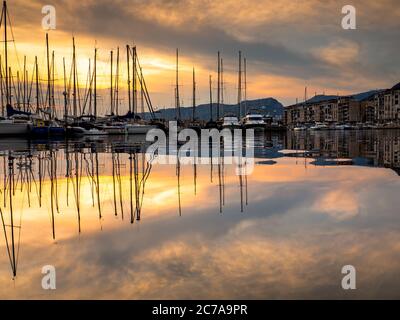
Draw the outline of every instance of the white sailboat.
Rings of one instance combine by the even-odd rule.
[[[4,136],[23,135],[28,133],[30,128],[30,124],[29,117],[25,115],[16,115],[8,117],[4,117],[3,113],[3,117],[0,118],[0,136]],[[5,96],[6,108],[2,108],[4,113],[4,109],[8,110],[12,109],[11,92],[11,87],[10,83],[11,75],[9,74],[10,70],[8,64],[8,49],[7,28],[7,21],[9,21],[6,1],[4,1],[3,4],[1,19],[4,23],[4,32],[5,72],[4,78],[5,84]],[[1,77],[3,80],[3,73]]]
[[[23,135],[28,133],[30,128],[30,124],[29,120],[23,119],[14,118],[10,117],[12,118],[0,118],[0,136],[8,136]]]

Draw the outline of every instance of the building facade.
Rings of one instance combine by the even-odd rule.
[[[331,97],[317,96],[305,102],[285,107],[284,118],[284,122],[287,126],[308,125],[317,123],[334,124],[348,124],[365,123],[378,124],[393,123],[400,124],[400,83],[390,89],[377,91],[372,91],[365,94],[350,96],[337,96]]]

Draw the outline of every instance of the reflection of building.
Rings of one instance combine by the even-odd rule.
[[[312,124],[319,122],[330,124],[328,123],[377,123],[398,122],[400,119],[400,107],[399,103],[400,97],[400,83],[390,89],[377,91],[371,91],[366,93],[350,96],[316,96],[306,102],[285,107],[284,120],[285,124],[289,126]]]
[[[315,134],[288,134],[285,143],[285,148],[292,150],[303,150],[310,151],[315,158],[320,156],[336,158],[344,158],[353,159],[356,164],[367,164],[375,166],[391,168],[397,172],[400,170],[400,132],[397,130],[382,130],[377,131],[366,131],[341,133],[335,132],[327,132]]]
[[[400,107],[399,103],[400,97],[400,83],[390,89],[386,90],[375,96],[375,104],[377,112],[377,116],[376,120],[381,123],[385,122],[394,121],[398,121],[400,118]]]

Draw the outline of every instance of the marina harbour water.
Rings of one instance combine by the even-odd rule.
[[[400,203],[400,133],[395,130],[367,130],[360,131],[294,132],[280,133],[262,132],[255,135],[254,168],[250,175],[238,175],[233,164],[218,163],[182,165],[179,161],[175,164],[157,164],[146,158],[145,136],[88,136],[70,140],[28,140],[16,138],[0,140],[0,204],[2,223],[0,241],[0,299],[67,299],[205,299],[344,298],[379,299],[400,297],[400,218],[398,210]],[[357,290],[343,290],[341,269],[344,265],[353,265],[357,271]],[[57,282],[56,290],[43,290],[41,283],[43,277],[42,268],[48,265],[55,266]]]

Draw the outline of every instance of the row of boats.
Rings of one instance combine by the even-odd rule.
[[[46,81],[39,81],[42,77],[39,71],[38,58],[35,56],[34,70],[29,78],[25,55],[24,60],[24,70],[21,72],[17,70],[17,80],[15,85],[13,78],[12,68],[9,64],[8,44],[9,40],[7,29],[13,34],[6,1],[4,1],[0,21],[0,27],[4,32],[4,56],[0,56],[0,96],[1,100],[0,137],[9,136],[19,136],[27,138],[33,138],[93,135],[114,135],[145,134],[151,129],[164,126],[155,120],[153,109],[135,47],[127,46],[128,88],[129,98],[129,111],[124,115],[119,115],[118,111],[119,101],[119,74],[120,52],[117,48],[117,72],[113,76],[113,51],[111,51],[111,66],[110,115],[99,116],[97,110],[97,47],[94,56],[94,68],[89,61],[88,83],[83,96],[78,84],[78,72],[75,48],[75,41],[73,37],[73,50],[70,76],[67,76],[65,58],[63,58],[63,75],[64,85],[62,94],[64,98],[64,106],[58,105],[59,113],[63,107],[63,114],[58,117],[55,99],[55,63],[54,52],[50,53],[48,33],[46,36],[46,46],[47,74]],[[139,92],[143,103],[147,105],[152,119],[144,121],[138,114],[138,106]],[[45,83],[46,89],[41,88]],[[20,74],[24,75],[21,79]]]
[[[131,122],[115,121],[105,118],[94,122],[84,121],[77,123],[71,123],[69,124],[62,121],[54,120],[46,120],[36,115],[14,115],[7,118],[0,118],[0,136],[14,136],[37,137],[70,136],[95,135],[108,135],[145,134],[150,130],[161,126],[160,125],[143,122]]]
[[[13,81],[12,67],[8,65],[8,40],[7,25],[10,21],[6,1],[4,1],[0,24],[4,31],[4,69],[2,57],[0,55],[0,79],[1,101],[0,136],[22,136],[27,138],[42,137],[78,136],[87,135],[122,135],[145,134],[152,129],[158,128],[168,131],[169,124],[166,119],[157,119],[146,84],[135,46],[126,45],[128,112],[124,115],[120,115],[119,111],[120,101],[120,51],[118,46],[116,58],[116,73],[113,63],[114,51],[110,52],[111,65],[110,88],[110,104],[107,108],[108,115],[99,116],[97,105],[97,47],[94,51],[94,60],[93,69],[90,60],[86,87],[84,92],[80,91],[75,45],[75,38],[72,39],[72,55],[71,70],[68,77],[66,67],[65,58],[63,58],[63,77],[64,83],[63,90],[64,102],[55,103],[55,64],[54,51],[50,51],[48,33],[46,37],[47,78],[45,82],[38,80],[42,77],[39,71],[38,58],[35,57],[34,69],[30,78],[26,66],[26,57],[24,57],[24,68],[22,72],[17,71],[17,85]],[[196,87],[195,72],[193,68],[193,113],[191,119],[184,120],[181,113],[179,90],[179,58],[177,49],[176,64],[176,80],[175,97],[176,119],[179,129],[191,128],[196,130],[213,128],[222,129],[252,129],[261,131],[272,125],[263,115],[253,111],[247,112],[247,87],[246,60],[239,51],[238,94],[238,112],[233,114],[226,114],[222,111],[223,101],[223,61],[218,51],[218,66],[217,99],[216,108],[212,96],[212,78],[210,74],[210,121],[199,120],[196,116]],[[42,85],[46,85],[46,90],[42,89]],[[24,75],[21,82],[20,74]],[[244,87],[241,85],[244,77]],[[241,97],[244,91],[244,101]],[[139,111],[139,101],[141,106],[141,111]],[[145,114],[145,105],[148,110]],[[32,79],[30,84],[28,78]]]
[[[239,120],[237,116],[233,115],[226,115],[223,119],[221,126],[224,130],[225,128],[232,129],[247,129],[264,130],[266,126],[266,123],[263,116],[259,114],[249,114],[240,120]]]
[[[36,115],[16,114],[6,118],[0,118],[0,136],[20,136],[41,137],[64,136],[101,135],[117,135],[146,134],[149,130],[158,128],[168,130],[168,124],[162,121],[124,121],[107,117],[96,119],[96,121],[91,121],[83,118],[78,122],[68,122],[56,120],[46,120]],[[262,114],[248,114],[240,120],[236,115],[230,115],[226,115],[218,121],[211,123],[212,122],[203,123],[201,122],[191,123],[180,122],[179,128],[184,128],[201,129],[205,128],[230,129],[253,129],[260,132],[266,128],[266,123]]]
[[[333,124],[329,125],[324,123],[314,123],[316,124],[308,125],[304,125],[296,126],[291,129],[294,131],[303,131],[310,130],[315,131],[336,130],[359,130],[374,129],[378,129],[379,127],[378,125],[365,123],[353,124]]]

